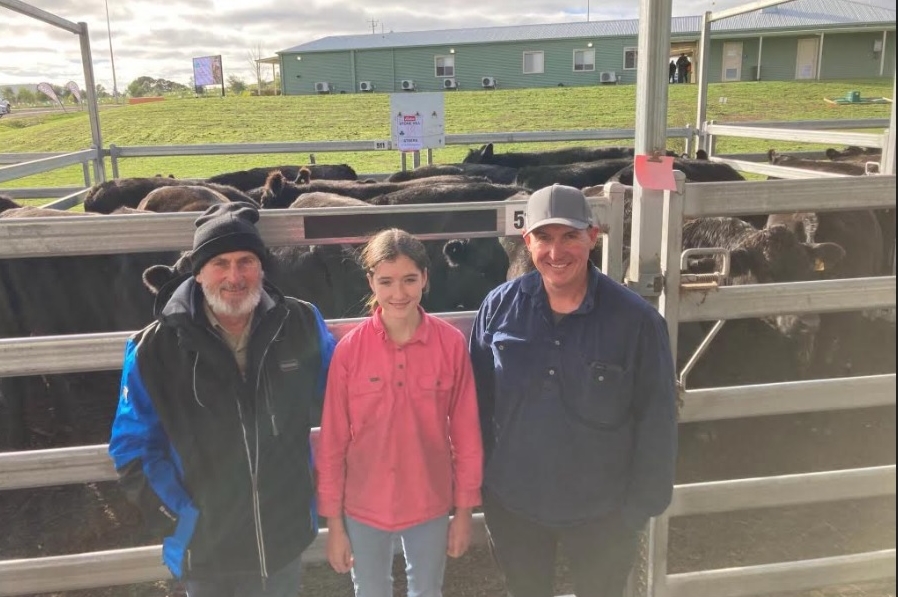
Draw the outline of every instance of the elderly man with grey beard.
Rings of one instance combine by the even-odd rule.
[[[142,510],[146,524],[163,540],[162,560],[176,578],[183,579],[189,597],[296,597],[300,588],[301,554],[317,534],[309,439],[311,406],[320,400],[335,342],[315,306],[283,295],[263,278],[268,253],[255,226],[260,213],[248,203],[228,203],[212,206],[196,220],[193,248],[186,257],[191,273],[177,276],[178,268],[163,268],[173,275],[157,292],[156,320],[127,340],[119,402],[108,447],[126,494]]]

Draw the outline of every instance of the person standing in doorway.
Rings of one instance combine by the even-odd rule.
[[[400,229],[382,230],[369,241],[361,256],[372,293],[372,315],[338,342],[329,373],[317,456],[319,508],[328,525],[327,553],[330,564],[339,573],[351,572],[356,597],[392,597],[393,538],[400,537],[405,555],[409,597],[441,597],[446,556],[461,557],[471,540],[473,508],[481,504],[482,448],[473,375],[464,335],[451,325],[424,312],[419,303],[428,283],[428,258],[424,244]]]
[[[681,53],[676,62],[676,64],[678,75],[678,83],[688,83],[689,81],[688,76],[690,67],[690,63],[688,58],[685,53]]]
[[[501,285],[486,297],[475,318],[470,343],[486,456],[483,493],[485,519],[498,564],[503,572],[509,597],[552,597],[557,546],[561,545],[567,554],[578,597],[621,597],[636,554],[637,536],[650,517],[662,513],[671,500],[677,444],[675,375],[666,324],[660,314],[638,295],[601,273],[588,259],[599,233],[583,193],[574,187],[555,185],[533,192],[526,206],[524,240],[537,270]]]
[[[669,83],[677,83],[677,66],[675,61],[671,60],[669,63]]]

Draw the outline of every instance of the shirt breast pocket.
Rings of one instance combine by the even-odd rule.
[[[583,388],[577,397],[574,406],[575,414],[585,423],[590,426],[606,428],[617,427],[629,420],[631,403],[627,371],[619,365],[600,361],[592,361],[587,363]]]
[[[377,419],[385,401],[384,395],[386,386],[384,379],[380,377],[371,377],[354,380],[348,384],[348,407],[350,424],[354,429],[358,429],[371,423]]]

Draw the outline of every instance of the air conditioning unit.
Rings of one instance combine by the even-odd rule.
[[[374,86],[373,82],[369,81],[359,81],[359,91],[364,92],[371,92],[374,90]]]
[[[496,78],[491,76],[483,76],[482,79],[482,87],[487,88],[496,88],[497,84]]]
[[[315,82],[315,91],[318,93],[330,93],[332,89],[330,83],[326,82]]]
[[[455,78],[447,78],[443,80],[442,85],[443,89],[457,89],[458,87],[457,82]]]
[[[416,88],[415,84],[413,80],[402,80],[400,84],[401,89],[407,91],[414,91]]]
[[[617,74],[613,71],[604,71],[600,73],[600,83],[617,83]]]

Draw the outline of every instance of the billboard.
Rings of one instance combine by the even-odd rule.
[[[194,83],[196,87],[216,85],[222,85],[223,83],[221,54],[216,56],[209,56],[193,58]]]

